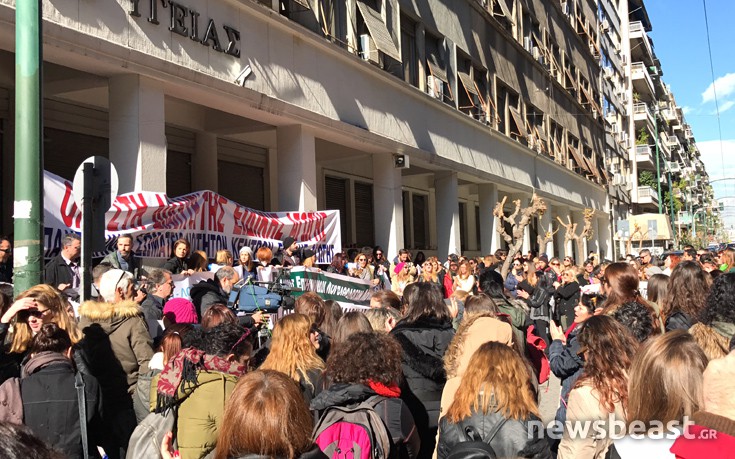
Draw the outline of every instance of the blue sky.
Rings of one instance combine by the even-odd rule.
[[[647,0],[646,5],[653,28],[651,33],[656,53],[662,65],[664,81],[669,84],[679,106],[685,107],[685,117],[692,128],[710,179],[734,178],[713,184],[716,198],[734,196],[725,202],[726,208],[723,214],[728,224],[735,225],[735,52],[732,38],[735,4],[734,0],[706,0],[716,92],[719,105],[722,140],[721,145],[713,91],[713,82],[707,45],[703,0]]]

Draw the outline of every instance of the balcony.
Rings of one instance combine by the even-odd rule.
[[[687,126],[685,130],[685,135],[688,140],[690,140],[694,138],[692,128]]]
[[[643,126],[643,125],[647,124],[649,132],[655,132],[655,120],[652,113],[647,105],[643,103],[636,103],[633,107],[633,117],[635,124],[635,129],[637,133]]]
[[[660,136],[658,144],[659,152],[662,157],[668,161],[671,160],[671,148],[668,142],[668,136],[666,134],[660,133]]]
[[[631,76],[634,88],[637,93],[646,100],[655,99],[655,93],[654,84],[648,71],[643,62],[634,62],[631,67]]]
[[[655,155],[653,151],[652,145],[636,145],[635,149],[636,155],[636,161],[641,169],[655,169]]]
[[[662,110],[661,109],[661,114],[664,120],[668,121],[666,122],[672,123],[677,122],[678,118],[675,110],[671,108],[667,108]]]
[[[638,197],[637,204],[650,204],[658,207],[659,202],[657,190],[647,186],[638,186]]]
[[[630,22],[629,33],[631,44],[631,53],[633,58],[641,60],[648,63],[653,63],[654,51],[649,38],[643,26],[642,22],[638,21]]]
[[[663,138],[664,142],[669,148],[672,152],[677,152],[681,150],[682,148],[681,142],[679,140],[677,136],[673,135],[667,135],[669,136],[664,135]]]

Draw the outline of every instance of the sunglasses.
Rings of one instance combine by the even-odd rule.
[[[30,309],[26,311],[28,316],[32,316],[39,319],[44,317],[50,310],[48,309],[41,310],[39,309]]]
[[[558,266],[561,264],[558,262],[554,262],[550,264],[553,266]]]

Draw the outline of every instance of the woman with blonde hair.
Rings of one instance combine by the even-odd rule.
[[[453,401],[440,421],[437,457],[441,459],[447,457],[452,448],[470,438],[475,441],[482,441],[489,445],[498,457],[517,457],[552,458],[548,443],[532,425],[539,423],[539,413],[535,397],[528,384],[530,377],[526,366],[519,355],[507,345],[492,341],[481,345],[471,358]]]
[[[471,295],[475,289],[475,277],[472,273],[469,263],[465,260],[465,261],[460,262],[458,269],[457,274],[454,279],[454,290],[463,290],[467,292]]]
[[[419,281],[424,282],[431,282],[436,284],[441,285],[438,278],[438,273],[435,269],[436,264],[433,259],[437,257],[430,257],[423,263]]]
[[[82,338],[82,334],[75,323],[66,311],[67,303],[60,292],[53,287],[45,284],[39,284],[21,293],[0,319],[0,340],[4,340],[5,336],[13,323],[10,341],[10,345],[7,352],[22,355],[26,353],[34,335],[40,330],[43,324],[50,323],[55,323],[69,334],[73,345],[77,344]]]
[[[708,362],[708,358],[691,335],[683,330],[677,330],[652,338],[643,346],[633,361],[630,369],[628,387],[628,407],[627,416],[629,431],[636,430],[639,435],[647,435],[644,439],[627,437],[615,441],[613,447],[621,458],[654,457],[671,457],[669,451],[675,440],[683,431],[684,422],[703,406],[703,374]],[[665,426],[672,429],[662,432],[660,426]]]
[[[305,399],[308,404],[322,390],[322,373],[325,368],[324,361],[318,356],[309,335],[314,332],[313,322],[305,315],[294,313],[284,317],[277,322],[273,332],[270,351],[260,369],[265,370],[275,370],[285,374],[298,383]]]
[[[720,270],[726,273],[730,273],[735,272],[735,249],[729,247],[723,251],[720,257],[721,267],[720,265]]]
[[[409,271],[409,264],[404,262],[400,262],[396,264],[394,269],[395,275],[392,280],[392,291],[399,296],[403,296],[403,293],[406,286],[414,282],[414,280]]]

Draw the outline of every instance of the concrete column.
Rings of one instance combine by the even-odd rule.
[[[275,211],[278,207],[278,161],[277,149],[273,148],[269,148],[267,155],[267,189],[268,193],[267,198],[267,209],[270,211]]]
[[[156,81],[139,75],[118,75],[109,79],[109,149],[110,159],[116,167],[119,178],[119,193],[138,191],[165,192],[166,182],[166,150],[164,94],[162,85]]]
[[[596,218],[598,225],[600,249],[599,250],[601,259],[605,259],[614,260],[612,232],[608,217],[602,217]],[[624,253],[624,245],[623,250],[621,253]]]
[[[567,245],[565,242],[565,229],[558,223],[557,217],[561,218],[565,223],[567,221],[567,217],[569,214],[568,208],[564,207],[553,207],[553,218],[559,229],[555,236],[555,253],[548,253],[550,258],[554,256],[563,257],[570,253],[567,250]]]
[[[437,255],[440,260],[445,260],[447,256],[451,253],[459,254],[461,252],[460,245],[459,217],[458,194],[458,178],[456,172],[448,171],[435,172],[437,235]]]
[[[493,254],[500,246],[500,239],[496,229],[499,222],[493,215],[493,210],[498,200],[498,190],[496,185],[492,184],[479,184],[478,189],[480,212],[480,250],[483,255]]]
[[[375,221],[375,236],[377,243],[384,249],[386,254],[395,254],[404,247],[403,234],[403,223],[402,183],[401,170],[394,167],[393,156],[384,154],[374,154],[373,159],[373,193]]]
[[[315,136],[299,125],[277,127],[278,187],[279,211],[313,211],[317,209],[317,187],[315,149]]]
[[[438,247],[437,214],[436,210],[437,206],[437,194],[435,188],[430,188],[427,201],[427,209],[429,209],[428,215],[429,235],[429,247]],[[411,247],[416,247],[415,240]],[[411,213],[412,217],[413,213]]]
[[[191,167],[192,175],[192,188],[195,190],[207,190],[218,191],[217,135],[203,132],[197,132],[195,140],[195,151],[192,157],[192,163]]]
[[[539,232],[542,238],[548,230],[553,232],[552,226],[558,228],[558,223],[552,217],[552,213],[550,205],[547,210],[540,219]],[[554,254],[554,240],[555,236],[554,235],[548,243],[543,247],[539,247],[539,253]]]

